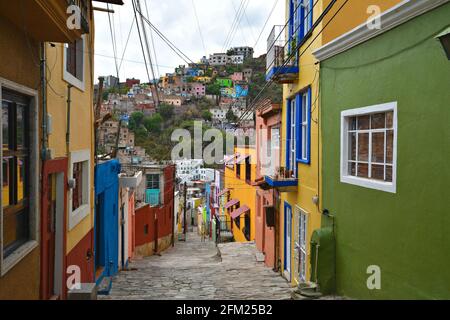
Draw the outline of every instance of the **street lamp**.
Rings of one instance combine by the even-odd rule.
[[[441,43],[447,56],[448,60],[450,60],[450,27],[449,27],[446,29],[436,37]]]

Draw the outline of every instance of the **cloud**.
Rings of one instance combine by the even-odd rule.
[[[241,0],[194,0],[207,53],[203,47],[191,0],[140,0],[144,13],[148,6],[150,21],[172,42],[190,58],[196,63],[202,56],[216,52],[221,52],[237,10],[240,6]],[[248,0],[249,4],[231,43],[231,47],[244,45],[253,46],[276,0]],[[108,14],[104,12],[95,11],[96,54],[95,59],[95,76],[116,75],[116,70]],[[147,82],[148,79],[136,25],[135,23],[130,34],[130,38],[119,73],[121,81],[133,76]],[[120,60],[124,51],[126,42],[134,17],[133,7],[131,0],[125,0],[125,6],[113,6],[115,13],[110,16],[111,22],[114,26],[117,46],[117,55]],[[177,66],[186,63],[172,51],[154,32],[153,34],[154,45],[157,53],[154,69],[157,76],[170,72]],[[266,52],[266,40],[274,24],[284,24],[284,0],[280,0],[255,49],[256,56]]]

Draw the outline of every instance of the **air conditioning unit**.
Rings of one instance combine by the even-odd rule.
[[[264,210],[266,225],[268,227],[275,227],[275,207],[273,206],[264,206]]]

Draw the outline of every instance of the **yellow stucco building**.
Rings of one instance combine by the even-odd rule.
[[[279,223],[279,245],[281,273],[293,286],[311,281],[310,241],[313,231],[320,228],[322,212],[321,201],[321,142],[320,109],[320,89],[319,64],[311,52],[365,21],[373,22],[372,18],[401,1],[399,0],[378,1],[362,0],[317,0],[286,0],[286,26],[275,26],[268,40],[267,69],[267,80],[283,84],[283,95],[281,159],[282,166],[274,176],[265,178],[268,183],[281,191]]]
[[[256,152],[254,147],[244,146],[246,147],[236,147],[234,156],[225,164],[224,179],[224,189],[229,191],[223,195],[229,197],[221,204],[220,212],[223,212],[227,219],[232,225],[232,232],[235,241],[242,242],[253,241],[255,237],[256,196],[256,188],[254,184],[256,176]]]

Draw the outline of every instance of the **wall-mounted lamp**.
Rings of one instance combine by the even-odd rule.
[[[441,43],[447,56],[448,60],[450,60],[450,27],[449,27],[446,29],[436,37]]]

